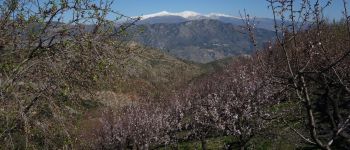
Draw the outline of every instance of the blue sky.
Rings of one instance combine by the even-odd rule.
[[[271,11],[267,7],[267,2],[264,0],[117,0],[114,4],[113,9],[119,12],[128,16],[139,16],[162,11],[176,12],[187,11],[193,11],[205,14],[210,13],[222,13],[237,16],[239,16],[239,11],[246,9],[251,15],[259,17],[272,18]],[[340,18],[342,9],[342,0],[333,0],[333,6],[326,10],[326,14],[328,18]],[[297,4],[302,0],[296,0]],[[319,0],[324,2],[327,0]]]

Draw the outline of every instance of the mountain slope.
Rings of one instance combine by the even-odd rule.
[[[145,94],[149,95],[149,94],[153,95],[161,92],[166,93],[177,88],[177,87],[181,86],[189,81],[193,78],[205,72],[199,65],[189,62],[182,61],[163,52],[159,50],[134,43],[127,46],[127,48],[130,48],[132,52],[128,58],[122,62],[118,63],[121,67],[116,67],[115,74],[117,74],[118,78],[114,80],[114,92],[119,93],[130,94],[138,96]]]
[[[207,19],[200,20],[194,20],[185,22],[175,23],[143,24],[133,28],[133,32],[136,32],[136,36],[133,37],[133,40],[148,46],[157,48],[174,56],[179,58],[196,62],[205,63],[231,56],[242,54],[248,54],[253,52],[253,47],[248,37],[241,28],[235,25],[221,22],[222,21]],[[264,43],[273,37],[273,32],[265,29],[256,29],[256,37],[259,47],[262,47]],[[140,29],[143,32],[139,33]]]
[[[225,23],[229,23],[235,25],[243,25],[242,19],[239,17],[223,14],[218,13],[202,14],[196,12],[188,11],[181,12],[177,13],[173,13],[165,11],[164,11],[156,13],[142,16],[141,15],[141,20],[136,24],[150,24],[165,23],[169,24],[170,23],[179,23],[194,20],[199,20],[208,19],[217,20]],[[257,28],[260,28],[268,30],[274,30],[274,21],[273,19],[265,18],[255,18],[255,24]]]

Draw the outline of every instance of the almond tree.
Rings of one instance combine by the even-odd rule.
[[[115,110],[106,111],[101,118],[95,134],[93,136],[94,139],[90,140],[94,142],[91,146],[95,149],[147,149],[156,148],[160,146],[168,145],[170,141],[169,133],[171,125],[169,121],[170,114],[166,106],[150,102],[137,102],[139,103],[134,103]]]
[[[84,97],[90,97],[98,87],[98,81],[112,78],[105,78],[115,60],[126,58],[128,53],[120,48],[122,43],[115,38],[126,28],[115,28],[115,20],[120,18],[120,14],[112,11],[111,6],[114,1],[70,0],[48,0],[44,1],[26,0],[2,0],[0,4],[0,119],[0,148],[27,149],[55,149],[72,147],[76,140],[69,130],[73,128],[70,119],[78,114],[86,100]]]
[[[186,118],[190,120],[189,127],[188,129],[194,138],[202,141],[202,149],[206,148],[205,139],[210,137],[227,135],[228,136],[237,137],[237,142],[227,144],[229,150],[235,147],[245,148],[250,140],[257,134],[261,132],[267,126],[268,122],[264,118],[269,117],[268,108],[277,102],[274,96],[275,93],[279,93],[279,88],[276,87],[272,88],[272,85],[260,69],[257,61],[255,61],[255,56],[253,57],[238,57],[232,64],[222,71],[214,73],[196,81],[190,86],[184,99],[190,103],[187,107],[185,114]]]
[[[276,43],[270,50],[266,50],[265,58],[264,59],[271,71],[271,77],[276,78],[276,81],[288,88],[292,95],[291,99],[296,99],[300,102],[300,106],[304,109],[303,114],[306,124],[304,127],[309,131],[307,135],[291,127],[293,131],[303,139],[307,143],[322,149],[331,149],[332,147],[342,147],[348,140],[349,113],[348,108],[349,82],[349,41],[350,37],[349,26],[349,17],[347,11],[347,1],[343,0],[344,6],[344,23],[340,23],[332,25],[327,24],[323,16],[324,9],[331,5],[333,1],[303,0],[300,5],[295,0],[267,0],[274,15],[276,31]],[[282,21],[279,25],[277,22],[277,17]]]

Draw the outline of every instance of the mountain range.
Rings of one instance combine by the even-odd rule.
[[[128,37],[128,39],[150,47],[156,48],[180,59],[192,61],[198,63],[206,63],[236,55],[247,54],[251,54],[255,48],[261,48],[274,37],[274,32],[272,31],[273,21],[272,19],[259,19],[263,21],[256,25],[254,32],[255,39],[257,43],[257,47],[254,47],[248,34],[242,27],[243,21],[237,17],[223,14],[213,13],[207,15],[203,15],[195,12],[188,11],[177,13],[172,13],[164,11],[154,14],[144,15],[136,25],[129,29],[132,36]]]
[[[238,26],[244,25],[244,23],[240,17],[233,16],[220,13],[215,13],[203,14],[191,11],[186,11],[175,13],[165,11],[161,11],[161,12],[151,14],[143,15],[138,23],[139,24],[147,24],[168,23],[177,23],[190,21],[197,20],[209,19],[216,20],[220,21],[224,23],[229,23],[235,25],[240,25]],[[256,28],[260,28],[268,30],[274,30],[274,20],[269,18],[254,18],[255,21],[254,21]]]

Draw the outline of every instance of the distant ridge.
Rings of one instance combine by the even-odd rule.
[[[191,11],[185,11],[177,13],[174,13],[166,11],[161,11],[161,12],[150,14],[142,16],[141,15],[141,20],[143,20],[155,17],[173,16],[177,16],[182,17],[186,19],[190,19],[190,20],[202,18],[209,19],[214,19],[218,17],[226,17],[240,19],[240,17],[237,17],[229,15],[218,13],[214,13],[206,14],[206,15]]]
[[[203,14],[196,12],[192,11],[174,12],[163,11],[155,13],[149,14],[148,14],[141,16],[141,20],[136,23],[139,24],[148,24],[169,23],[179,23],[196,20],[201,20],[206,19],[216,20],[220,21],[224,23],[229,23],[235,25],[243,25],[243,22],[241,18],[236,16],[229,15],[220,13],[215,13]],[[255,18],[255,23],[257,28],[260,28],[268,30],[274,30],[274,20],[269,18]]]
[[[131,40],[141,44],[159,49],[178,58],[199,63],[206,63],[231,56],[235,56],[243,54],[251,54],[254,49],[247,35],[243,34],[244,30],[239,26],[213,19],[202,19],[200,20],[193,20],[177,23],[166,23],[144,24],[133,27],[134,30],[129,32],[134,32]],[[265,43],[272,39],[274,35],[273,31],[257,28],[255,34],[259,49],[263,47]]]

